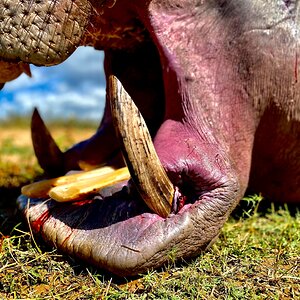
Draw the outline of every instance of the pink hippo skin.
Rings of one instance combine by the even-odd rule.
[[[59,204],[52,200],[33,199],[27,208],[27,197],[19,197],[19,206],[29,217],[32,228],[47,241],[68,254],[120,275],[132,275],[163,265],[168,259],[168,252],[176,253],[176,258],[185,258],[197,255],[215,239],[227,218],[244,194],[247,187],[273,200],[295,203],[300,201],[300,108],[299,46],[300,38],[299,1],[265,0],[108,0],[0,0],[0,64],[10,65],[11,76],[6,68],[0,68],[0,84],[18,76],[28,64],[47,66],[61,63],[80,45],[91,46],[105,52],[105,75],[114,74],[121,82],[140,110],[149,128],[158,156],[172,183],[181,193],[185,202],[180,210],[164,218],[150,211],[131,185],[120,190],[75,203]],[[51,173],[61,173],[78,167],[80,162],[97,165],[106,163],[122,167],[120,143],[116,136],[112,122],[110,105],[106,105],[105,116],[93,137],[58,155],[58,149],[47,152],[47,143],[36,150],[41,165]]]

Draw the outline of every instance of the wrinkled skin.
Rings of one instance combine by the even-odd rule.
[[[132,275],[163,264],[167,261],[171,251],[179,258],[195,256],[215,239],[228,216],[248,188],[277,201],[300,202],[300,90],[298,74],[299,70],[299,1],[259,0],[197,0],[132,1],[60,0],[56,1],[44,0],[34,3],[28,0],[18,1],[21,6],[14,6],[15,0],[0,0],[0,19],[7,21],[0,26],[0,57],[1,61],[32,63],[38,65],[51,65],[60,63],[80,45],[89,45],[105,51],[105,71],[118,77],[143,114],[151,132],[158,155],[173,184],[178,187],[187,199],[182,209],[165,219],[149,211],[132,188],[126,188],[110,197],[113,191],[103,192],[103,201],[96,198],[72,204],[58,204],[51,200],[44,202],[36,199],[28,209],[26,197],[19,198],[19,205],[28,215],[33,229],[63,251],[121,275]],[[122,162],[111,119],[108,105],[98,131],[91,139],[73,147],[64,156],[62,169],[66,170],[78,167],[79,161],[95,164],[108,163],[120,166]]]

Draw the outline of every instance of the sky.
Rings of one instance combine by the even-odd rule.
[[[105,94],[105,79],[103,69],[103,52],[97,51],[90,47],[80,47],[63,63],[57,66],[49,67],[39,67],[31,66],[32,78],[24,74],[14,81],[5,84],[4,88],[0,92],[0,119],[8,118],[11,115],[30,115],[34,107],[38,107],[41,114],[44,119],[59,118],[79,118],[83,120],[100,120],[103,113]]]

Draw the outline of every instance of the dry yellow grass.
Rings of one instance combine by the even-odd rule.
[[[51,132],[53,136],[63,147],[70,146],[76,142],[89,138],[96,130],[92,128],[82,128],[84,129],[77,128],[75,130],[67,126],[65,127],[58,127],[50,128]],[[32,143],[31,142],[31,136],[29,128],[16,128],[10,127],[12,128],[7,128],[0,130],[0,146],[1,148],[9,141],[12,147],[18,148],[19,147],[31,147]]]
[[[20,154],[27,154],[25,158],[25,163],[31,165],[35,163],[35,159],[31,141],[31,136],[29,128],[15,128],[11,127],[4,130],[0,130],[0,162],[5,162],[17,164],[21,161],[24,163],[24,156]],[[86,128],[73,130],[68,127],[56,127],[51,130],[51,133],[62,149],[66,149],[75,143],[88,138],[94,133],[94,128]]]
[[[31,145],[30,132],[30,130],[29,129],[21,128],[7,128],[0,131],[0,145],[1,149],[3,145],[7,140],[13,140],[13,144],[17,147],[20,146],[22,147]]]

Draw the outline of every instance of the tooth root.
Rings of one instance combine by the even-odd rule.
[[[55,142],[47,128],[44,123],[37,109],[35,108],[32,116],[31,123],[31,134],[34,151],[40,165],[47,173],[52,174],[59,174],[63,172],[64,168],[64,159],[63,154]]]
[[[133,181],[141,196],[149,208],[162,217],[166,217],[170,214],[174,195],[174,188],[165,171],[158,157],[151,139],[151,137],[144,120],[139,111],[130,97],[124,89],[122,85],[115,76],[111,75],[109,79],[109,88],[110,94],[112,115],[115,127],[123,148],[123,154]]]

